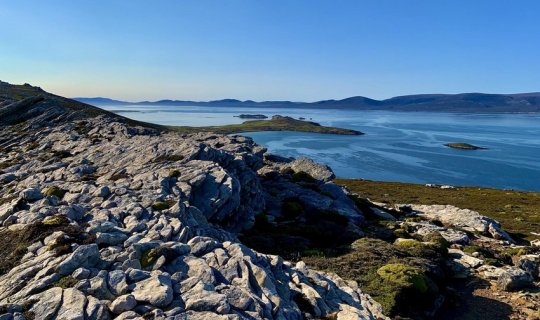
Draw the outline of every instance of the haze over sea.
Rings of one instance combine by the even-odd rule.
[[[320,109],[312,110],[289,108],[269,108],[158,106],[131,105],[127,106],[108,106],[104,108],[133,119],[166,125],[191,126],[202,126],[238,123],[246,121],[234,116],[243,113],[273,115],[277,114],[291,116],[296,118],[303,117],[324,125],[360,130],[367,134],[360,136],[346,136],[291,132],[256,132],[246,134],[275,154],[294,157],[307,156],[332,167],[339,178],[360,178],[373,180],[475,186],[534,191],[540,191],[540,114],[473,114],[339,110]],[[451,149],[443,145],[450,142],[465,142],[489,149],[472,151]]]

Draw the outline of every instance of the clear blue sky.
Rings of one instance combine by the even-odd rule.
[[[540,91],[540,1],[454,0],[293,1],[221,0],[84,1],[62,0],[0,0],[0,80],[17,83],[28,82],[65,96],[103,96],[126,100],[161,99],[165,98],[202,100],[228,98],[263,100],[280,99],[309,101],[360,95],[376,98],[418,93],[490,92],[497,93]]]

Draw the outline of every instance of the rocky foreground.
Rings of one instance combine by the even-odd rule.
[[[313,271],[301,262],[293,264],[279,257],[255,252],[238,241],[237,233],[253,226],[257,214],[262,213],[265,207],[264,191],[257,172],[279,176],[284,165],[265,161],[265,150],[248,138],[220,136],[209,134],[181,135],[128,125],[106,116],[55,124],[27,121],[15,126],[3,126],[0,132],[0,215],[3,262],[0,280],[0,319],[214,319],[305,319],[329,317],[340,319],[371,319],[383,317],[380,306],[351,281],[345,281],[336,275]],[[329,182],[320,181],[339,196],[330,198],[310,190],[304,192],[307,199],[346,217],[355,225],[364,218],[341,189]],[[312,166],[314,174],[324,169],[308,161],[300,165]]]

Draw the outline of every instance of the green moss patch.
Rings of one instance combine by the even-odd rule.
[[[51,187],[47,187],[43,192],[44,195],[47,196],[56,196],[61,199],[62,199],[67,192],[67,190],[62,189],[56,186],[49,186]]]
[[[168,209],[172,207],[175,203],[175,201],[173,200],[170,200],[166,201],[156,201],[153,203],[152,204],[152,209],[156,211],[160,211]]]
[[[53,284],[53,287],[59,287],[65,289],[74,287],[78,282],[79,281],[71,276],[65,276],[57,281],[57,282]]]
[[[422,271],[416,268],[399,263],[395,263],[391,264],[388,264],[378,269],[377,273],[383,280],[388,281],[407,288],[413,288],[419,292],[423,293],[427,292],[428,288],[427,281]]]

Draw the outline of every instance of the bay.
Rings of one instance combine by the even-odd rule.
[[[126,106],[108,106],[104,108],[133,119],[166,125],[193,126],[220,125],[246,121],[235,116],[243,113],[292,116],[296,118],[303,117],[324,125],[354,129],[366,133],[360,136],[346,136],[291,132],[255,132],[246,134],[275,154],[295,157],[306,156],[332,167],[339,178],[360,178],[372,180],[475,186],[534,191],[540,191],[540,114],[465,114],[430,112],[399,112],[325,109],[266,108],[132,105]],[[464,142],[487,148],[473,151],[452,149],[443,145],[450,142]]]

